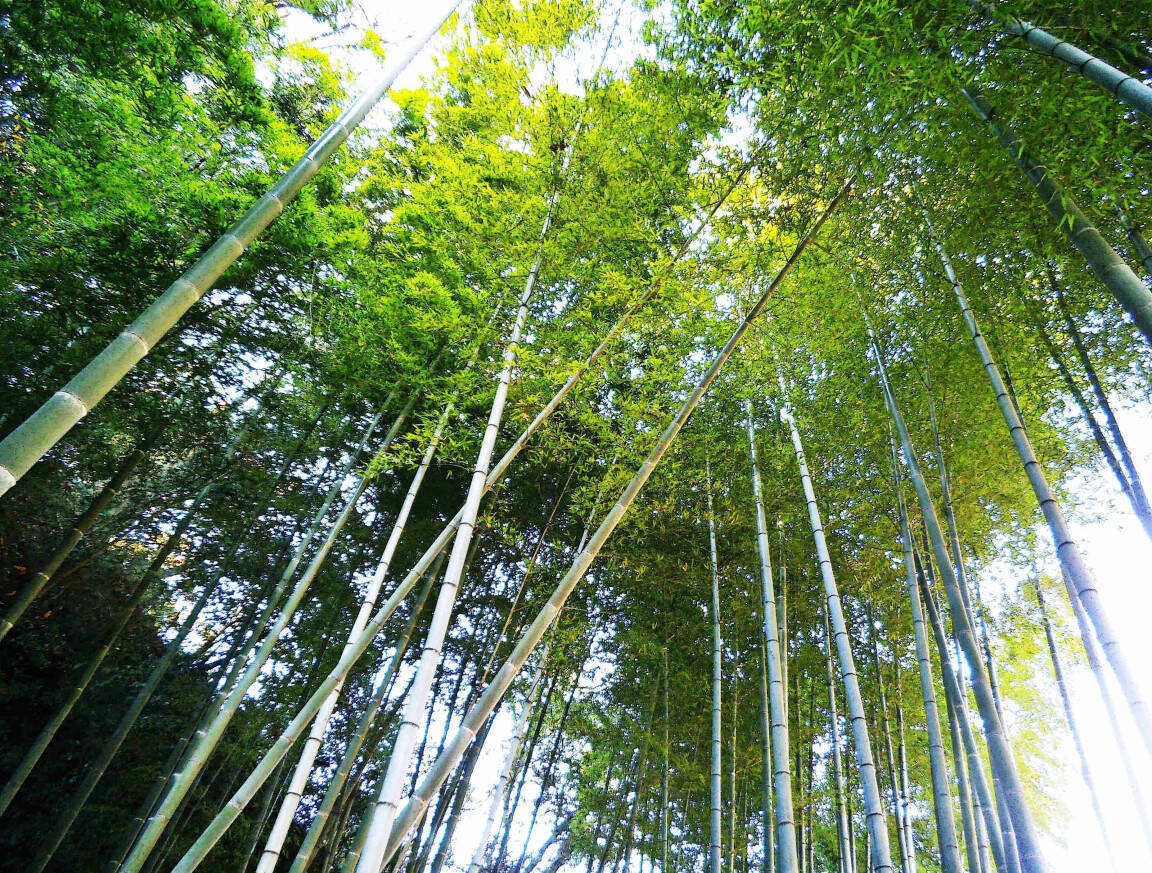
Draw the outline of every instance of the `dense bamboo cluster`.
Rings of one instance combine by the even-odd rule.
[[[1078,0],[1058,14],[1041,2],[745,3],[443,2],[401,34],[357,2],[149,4],[53,0],[0,15],[4,279],[0,548],[3,563],[0,870],[449,873],[1050,873],[1073,851],[1098,853],[1117,871],[1152,863],[1152,813],[1141,774],[1152,768],[1152,691],[1120,610],[1147,595],[1138,573],[1116,579],[1092,566],[1091,508],[1152,548],[1152,511],[1132,422],[1147,418],[1152,372],[1152,251],[1146,241],[1152,77],[1147,7]],[[1087,820],[1087,846],[1064,846],[1064,822]]]

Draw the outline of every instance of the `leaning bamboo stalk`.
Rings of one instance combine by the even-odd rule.
[[[1098,231],[1072,198],[1052,177],[1048,169],[1031,155],[1017,136],[1001,119],[979,89],[973,86],[961,89],[977,116],[987,124],[994,135],[1035,188],[1037,194],[1072,244],[1084,257],[1091,269],[1130,316],[1146,339],[1152,343],[1152,293]]]
[[[453,737],[395,819],[383,858],[384,863],[394,856],[442,783],[446,780],[561,609],[637,496],[713,382],[775,290],[800,257],[813,237],[851,189],[851,180],[828,205],[796,247],[754,306],[736,329],[659,438],[648,456],[562,579],[505,662],[463,720]],[[267,771],[249,777],[229,803],[228,810],[240,811],[267,777]],[[194,850],[199,857],[211,844],[198,842],[172,873],[189,873]],[[284,753],[284,749],[275,747],[261,763],[269,771]],[[293,730],[291,725],[277,741],[277,747],[291,741]],[[294,721],[294,725],[310,708],[309,704]],[[223,813],[218,819],[222,825],[226,819]]]
[[[343,529],[354,512],[371,477],[366,474],[359,477],[356,486],[302,575],[244,671],[228,690],[226,696],[210,720],[197,733],[179,770],[172,776],[164,796],[150,817],[131,852],[121,866],[121,873],[138,873],[199,773],[218,743],[251,687],[257,680],[275,645],[288,625]],[[396,438],[416,399],[414,392],[405,408],[397,417],[383,441],[380,452],[386,452]],[[372,433],[378,414],[365,434],[365,440]],[[333,486],[334,491],[339,491],[340,481]]]
[[[998,823],[995,801],[982,765],[965,700],[966,695],[957,666],[953,664],[947,650],[947,642],[937,608],[926,580],[922,578],[924,602],[940,654],[942,675],[945,691],[951,703],[967,762],[967,770],[973,791],[972,795],[978,844],[982,855],[990,850],[997,872],[1004,873],[1008,868],[1002,836]],[[984,859],[983,863],[988,870],[988,862]]]
[[[855,750],[865,805],[865,819],[870,841],[870,867],[872,871],[893,871],[885,813],[880,795],[867,724],[846,622],[824,534],[822,522],[799,431],[786,400],[786,389],[782,374],[778,366],[777,377],[782,403],[780,414],[790,433],[819,562],[827,607],[836,643],[842,683],[844,687],[847,707],[853,733]]]
[[[1007,32],[1020,38],[1034,52],[1061,61],[1085,78],[1101,87],[1119,100],[1148,117],[1152,117],[1152,90],[1140,80],[1117,69],[1101,59],[1066,41],[1059,38],[1029,22],[980,0],[969,0],[969,5],[977,11],[1002,25]]]
[[[342,683],[336,686],[318,713],[302,749],[256,868],[256,873],[272,873],[297,810],[342,688]],[[415,501],[452,412],[454,405],[450,403],[443,411],[399,510],[383,553],[364,593],[360,607],[349,632],[345,651],[365,628],[371,615]]]
[[[969,618],[934,507],[888,378],[886,368],[865,313],[865,320],[878,368],[884,399],[896,430],[908,472],[913,485],[951,610],[954,632],[969,664],[973,686],[987,741],[990,759],[1000,785],[1003,789],[1016,833],[1022,868],[1026,873],[1039,873],[1045,866],[1030,809],[1027,804],[1011,747],[1003,729]],[[997,828],[989,824],[988,836],[994,848],[999,838]],[[994,815],[994,808],[984,809],[985,817]],[[1004,869],[1002,857],[997,868]],[[982,805],[990,798],[981,797]]]
[[[763,485],[759,471],[750,404],[745,404],[745,416],[750,448],[752,487],[756,513],[757,547],[760,565],[762,621],[766,660],[767,704],[766,716],[770,724],[765,736],[766,750],[765,768],[771,772],[771,790],[776,821],[776,855],[780,873],[797,873],[799,866],[797,852],[792,791],[787,713],[785,703],[785,682],[780,645],[776,598],[766,517],[763,505]],[[767,831],[768,821],[765,817],[765,842],[771,849],[771,836]]]
[[[1106,613],[1093,577],[1082,557],[1077,543],[1073,538],[1062,509],[1051,489],[1018,413],[1007,394],[1003,381],[946,251],[926,213],[925,220],[967,326],[1025,471],[1050,531],[1071,599],[1079,599],[1090,619],[1107,658],[1125,695],[1146,746],[1152,751],[1152,711],[1143,697],[1136,675],[1122,649]]]
[[[1113,873],[1119,873],[1105,818],[1103,814],[1095,781],[1086,754],[1069,695],[1057,647],[1047,612],[1045,600],[1041,586],[1037,580],[1034,591],[1039,609],[1055,677],[1066,719],[1081,767],[1081,774],[1089,793],[1090,800],[1101,834],[1102,842]]]
[[[79,373],[0,443],[0,495],[7,491],[137,364],[298,194],[386,94],[399,75],[424,48],[465,0],[455,0],[386,75],[346,108],[279,181],[257,200],[224,235]]]
[[[929,763],[933,792],[934,815],[941,861],[941,873],[961,873],[962,869],[951,799],[951,789],[935,693],[935,685],[913,559],[911,535],[902,493],[899,488],[896,448],[894,440],[892,446],[894,477],[906,587],[910,603],[915,645],[928,738]]]
[[[76,546],[92,527],[102,512],[117,494],[136,467],[152,447],[160,435],[160,428],[155,428],[128,454],[112,477],[93,499],[85,511],[77,518],[67,536],[6,611],[0,619],[0,641],[4,638],[60,568]]]

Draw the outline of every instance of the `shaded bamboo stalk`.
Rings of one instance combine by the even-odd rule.
[[[955,633],[969,664],[974,689],[994,770],[1003,786],[1019,845],[1022,868],[1028,873],[1038,873],[1046,869],[1031,813],[1027,804],[1011,748],[999,718],[975,637],[941,531],[938,518],[888,379],[887,371],[869,325],[868,329],[887,407],[895,426],[909,476],[913,484],[948,599]],[[994,846],[998,835],[993,827],[989,827],[989,838]],[[993,813],[989,808],[984,815]]]
[[[121,873],[137,873],[143,865],[200,771],[218,744],[226,728],[253,684],[257,680],[275,645],[288,625],[343,529],[352,515],[370,479],[366,474],[359,477],[356,486],[285,603],[241,675],[220,693],[226,695],[211,719],[197,732],[181,765],[171,779],[163,797],[150,817],[132,850],[121,866]],[[397,417],[383,441],[380,452],[385,452],[394,441],[417,398],[414,393],[405,408]],[[355,455],[349,461],[349,469],[365,446],[380,416],[377,412],[366,430]],[[333,497],[340,491],[345,477],[341,477],[329,493]],[[238,658],[238,666],[244,662]]]
[[[161,432],[160,428],[155,428],[125,458],[118,469],[75,522],[64,540],[0,618],[0,641],[5,637],[60,568],[76,546],[89,531],[100,515],[117,494],[139,463],[153,447]]]

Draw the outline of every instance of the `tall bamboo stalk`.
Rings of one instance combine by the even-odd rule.
[[[999,717],[975,636],[948,553],[932,501],[910,441],[903,417],[897,405],[882,357],[873,338],[872,343],[886,403],[895,426],[910,478],[914,487],[951,610],[954,632],[969,664],[972,681],[994,771],[1004,791],[1016,834],[1022,868],[1027,873],[1040,873],[1045,867],[1035,827],[1022,787],[1012,751]],[[995,827],[989,826],[989,838],[995,847],[998,836]],[[985,816],[992,814],[993,809],[986,809]]]
[[[664,680],[663,685],[663,767],[661,791],[661,873],[668,873],[669,809],[670,744],[669,739],[670,718],[669,713],[669,691],[670,677],[668,665],[668,651],[666,643],[662,651]]]
[[[979,356],[1026,473],[1051,533],[1071,600],[1079,599],[1091,621],[1101,645],[1123,691],[1147,747],[1152,751],[1152,712],[1143,697],[1134,671],[1129,664],[1106,614],[1091,573],[1082,558],[1077,542],[1073,539],[1062,509],[1050,487],[1017,411],[1007,396],[1000,374],[944,247],[925,212],[925,219]]]
[[[1069,730],[1080,762],[1082,778],[1088,790],[1094,814],[1100,829],[1103,846],[1113,873],[1118,873],[1118,869],[1112,843],[1100,802],[1096,784],[1085,751],[1066,684],[1058,651],[1047,612],[1044,595],[1038,580],[1035,585],[1035,593],[1056,680]]]
[[[1152,90],[1140,80],[1117,69],[1099,58],[1068,42],[1059,38],[1027,21],[982,0],[969,0],[969,5],[989,18],[1003,26],[1007,32],[1022,39],[1029,49],[1039,54],[1051,57],[1062,62],[1090,81],[1098,85],[1124,103],[1148,117],[1152,117]]]
[[[257,200],[224,235],[79,373],[0,443],[0,495],[8,490],[127,374],[212,285],[298,194],[385,95],[400,74],[423,49],[465,0],[453,0],[449,7],[380,80],[348,106],[278,182]]]
[[[779,367],[777,377],[782,399],[781,416],[790,432],[819,562],[828,612],[837,646],[840,672],[853,733],[856,757],[863,790],[866,826],[870,837],[870,866],[873,873],[893,873],[886,819],[879,791],[864,707],[846,623],[825,537],[821,518],[799,431],[786,400],[786,388]]]
[[[793,805],[785,683],[777,618],[777,606],[766,518],[763,502],[763,485],[759,471],[750,402],[744,406],[750,449],[752,489],[756,513],[757,543],[761,580],[762,630],[766,657],[767,705],[770,727],[765,736],[765,770],[771,770],[771,784],[765,795],[765,803],[773,795],[776,826],[776,851],[780,873],[798,873],[799,866]],[[765,859],[771,856],[770,814],[765,809]]]
[[[513,739],[495,788],[483,831],[467,869],[467,873],[477,873],[483,863],[496,822],[506,805],[508,786],[519,757],[524,737],[528,728],[530,714],[534,707],[545,672],[544,667],[547,662],[550,650],[548,645],[542,655],[538,670],[513,731]]]
[[[933,790],[934,816],[940,853],[942,873],[961,873],[961,864],[951,800],[951,786],[940,727],[932,666],[913,561],[912,540],[902,493],[899,487],[896,448],[894,440],[892,445],[894,477],[906,587],[910,604],[915,644],[928,739],[929,763]]]
[[[722,757],[721,714],[722,704],[722,644],[719,611],[719,577],[715,525],[711,485],[710,460],[706,459],[707,524],[708,528],[711,575],[711,602],[710,617],[712,633],[712,677],[710,789],[709,866],[710,873],[721,873],[722,866],[721,833],[721,816],[722,796],[721,789]]]
[[[1130,316],[1148,341],[1152,343],[1152,293],[1104,238],[1071,197],[1051,176],[1047,168],[1031,155],[1024,145],[993,108],[977,87],[972,86],[961,89],[978,117],[982,119],[1031,183],[1042,201],[1072,244],[1081,252],[1091,269]]]
[[[872,643],[872,652],[877,692],[881,715],[881,729],[883,734],[885,755],[888,773],[889,795],[897,830],[897,843],[900,854],[900,865],[903,873],[912,873],[910,854],[906,841],[907,835],[900,801],[895,756],[892,742],[886,695],[881,665],[878,636],[869,610],[867,619],[868,633]]]
[[[849,830],[850,826],[847,818],[845,796],[845,784],[841,751],[840,731],[835,690],[835,680],[832,651],[834,644],[827,610],[824,610],[826,680],[828,687],[829,717],[832,749],[834,788],[834,810],[836,821],[837,841],[839,854],[838,863],[840,873],[851,873],[851,851]]]
[[[327,786],[320,805],[291,865],[290,873],[304,873],[321,841],[323,830],[343,791],[362,748],[382,706],[387,699],[393,682],[426,602],[433,583],[438,575],[444,557],[442,554],[427,572],[424,583],[414,601],[408,621],[398,640],[387,666],[378,680],[376,689],[358,723],[341,760]]]

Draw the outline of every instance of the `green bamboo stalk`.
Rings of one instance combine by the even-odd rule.
[[[52,578],[118,492],[139,463],[152,448],[162,432],[162,428],[154,428],[125,458],[113,476],[93,499],[85,511],[77,518],[67,536],[44,565],[21,591],[17,598],[0,618],[0,641],[5,637]]]
[[[1152,343],[1152,293],[1108,243],[1071,197],[1051,176],[1047,168],[1033,157],[1020,140],[989,103],[978,88],[972,86],[960,89],[971,104],[976,115],[988,125],[994,135],[1034,187],[1039,197],[1070,241],[1083,255],[1091,269],[1130,316],[1146,339]]]
[[[879,643],[870,611],[867,620],[868,635],[871,639],[873,660],[878,698],[881,715],[881,723],[888,774],[889,795],[897,830],[897,843],[900,854],[900,866],[903,873],[912,873],[910,862],[910,854],[906,841],[907,835],[900,801],[895,756],[891,736],[889,716],[880,659]]]
[[[1059,38],[1027,21],[980,0],[969,0],[969,5],[982,14],[1002,25],[1007,32],[1022,39],[1029,49],[1039,54],[1051,57],[1062,62],[1090,81],[1098,85],[1124,103],[1146,116],[1152,117],[1152,89],[1138,79],[1124,73],[1097,57],[1070,43]]]
[[[424,48],[465,0],[453,0],[448,8],[384,77],[348,106],[278,182],[257,200],[227,232],[114,340],[36,412],[0,442],[0,495],[6,492],[125,376],[237,259],[298,194],[385,95],[399,75]]]
[[[765,741],[765,779],[770,783],[765,794],[766,804],[770,795],[774,798],[774,811],[776,822],[776,855],[780,873],[797,873],[799,866],[796,839],[791,777],[787,712],[784,699],[786,694],[777,616],[777,606],[766,517],[763,504],[763,485],[759,470],[750,403],[745,403],[745,417],[749,440],[753,498],[756,512],[757,542],[761,581],[762,631],[766,652],[767,716],[770,722]],[[770,814],[765,809],[765,858],[771,854],[771,833],[768,829]]]
[[[1089,793],[1090,799],[1100,832],[1103,846],[1113,873],[1118,873],[1116,860],[1092,771],[1089,765],[1068,692],[1058,651],[1047,612],[1044,595],[1038,580],[1033,588],[1037,601],[1056,680],[1069,730],[1080,762],[1082,777]]]
[[[290,873],[304,873],[321,843],[325,825],[339,800],[362,748],[384,702],[388,699],[392,684],[424,607],[433,583],[439,574],[444,558],[442,553],[425,575],[425,581],[412,606],[409,619],[396,643],[392,656],[349,742],[342,759],[326,788],[325,794],[290,868]]]
[[[1021,866],[1025,873],[1041,873],[1045,868],[1034,824],[1022,787],[1011,748],[999,717],[971,624],[948,553],[935,510],[888,379],[886,367],[873,338],[872,343],[886,403],[895,426],[910,478],[914,487],[952,613],[953,629],[969,663],[973,684],[993,767],[1003,787],[1019,845]],[[994,849],[999,837],[996,828],[989,824],[988,837]],[[994,809],[985,808],[985,818],[994,815]],[[987,796],[980,798],[983,805],[990,805]],[[997,865],[1002,872],[1004,868],[1002,856]]]
[[[944,247],[925,212],[925,219],[966,323],[1026,473],[1051,533],[1071,600],[1079,599],[1090,619],[1107,658],[1125,695],[1146,746],[1152,751],[1152,712],[1143,697],[1135,672],[1131,667],[1111,626],[1091,573],[1082,558],[1077,542],[1073,539],[1062,509],[1051,489],[1016,409],[1007,396],[1000,374]],[[1013,814],[1018,840],[1022,837],[1015,810]]]
[[[661,792],[661,873],[668,873],[669,811],[670,744],[669,739],[670,720],[669,709],[669,691],[670,677],[668,663],[668,650],[666,642],[662,652],[664,680],[663,685],[663,753],[664,757]]]
[[[879,791],[863,703],[846,623],[825,537],[821,518],[799,431],[786,400],[786,390],[782,373],[777,364],[777,378],[782,398],[781,415],[790,432],[820,566],[826,602],[836,642],[842,683],[844,687],[847,707],[852,727],[858,768],[863,790],[866,826],[870,839],[870,866],[872,873],[893,872],[885,813]]]
[[[1001,833],[998,825],[993,796],[983,769],[965,701],[965,690],[961,682],[958,667],[953,665],[947,649],[947,642],[935,603],[926,580],[922,578],[924,602],[938,647],[945,646],[940,651],[942,675],[946,694],[949,696],[967,761],[967,771],[973,790],[972,798],[975,809],[975,826],[982,854],[986,848],[991,851],[997,871],[1006,871],[1007,865]]]
[[[711,491],[710,460],[706,459],[707,516],[711,573],[711,603],[710,618],[712,633],[711,736],[709,859],[709,873],[722,873],[721,822],[722,738],[721,734],[722,700],[722,645],[719,612],[719,577],[714,515]]]
[[[1130,502],[1135,513],[1137,507],[1136,498],[1127,476],[1112,446],[1108,441],[1088,402],[1044,325],[1029,306],[1029,313],[1045,347],[1056,366],[1069,392],[1080,409],[1096,443],[1122,491]]]
[[[467,869],[467,873],[477,873],[483,863],[497,820],[506,806],[508,787],[519,758],[524,739],[529,725],[530,715],[535,705],[545,672],[544,667],[548,660],[550,649],[550,643],[542,655],[539,667],[513,731],[513,739],[495,788],[483,831]]]
[[[838,868],[841,873],[851,873],[851,853],[849,831],[849,824],[846,813],[844,772],[841,751],[840,731],[835,690],[835,680],[832,651],[834,645],[828,613],[824,609],[825,651],[826,678],[828,689],[829,715],[833,763],[834,811],[836,822],[838,853]]]
[[[905,573],[905,581],[910,604],[915,644],[928,739],[929,763],[933,790],[934,816],[940,853],[942,873],[961,873],[961,864],[952,806],[950,781],[940,727],[932,667],[913,561],[912,543],[905,505],[899,486],[896,447],[893,439],[892,445],[894,482],[900,526],[900,535]]]

